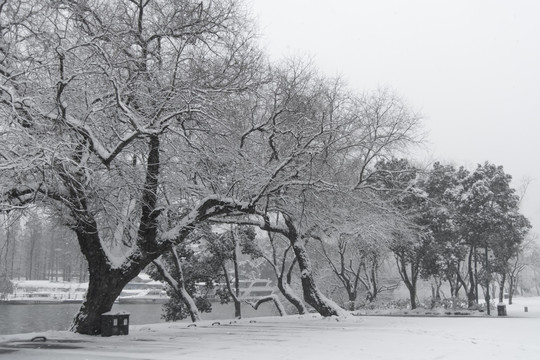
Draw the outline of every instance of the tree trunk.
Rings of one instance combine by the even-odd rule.
[[[349,308],[350,311],[354,311],[355,309],[355,304],[357,297],[357,293],[356,291],[352,291],[348,289],[347,292],[348,292]]]
[[[194,300],[185,288],[185,282],[182,268],[178,254],[173,246],[171,248],[171,252],[175,266],[178,276],[177,275],[178,280],[174,279],[164,266],[161,261],[157,260],[153,262],[157,269],[160,274],[186,306],[190,315],[192,322],[197,322],[201,320],[200,312],[199,311]]]
[[[305,247],[296,240],[295,239],[293,246],[294,253],[298,260],[299,267],[301,272],[301,280],[305,301],[323,316],[346,316],[345,311],[332,301],[325,297],[319,290],[316,285],[313,277],[311,263],[306,251]]]
[[[10,279],[14,279],[14,267],[16,255],[16,250],[17,242],[14,241],[13,243],[13,247],[11,261],[10,275]],[[11,231],[9,230],[7,234],[8,239],[11,238]],[[10,229],[11,229],[11,227],[7,228]]]
[[[379,291],[377,281],[377,266],[378,262],[373,260],[371,268],[371,276],[370,280],[371,288],[371,292],[370,290],[371,295],[369,299],[368,298],[369,302],[372,302],[376,300]]]
[[[412,285],[411,283],[411,287],[407,286],[409,291],[411,306],[411,310],[413,310],[417,308],[416,297],[416,284]]]
[[[502,303],[504,300],[504,288],[506,280],[506,273],[503,273],[501,279],[501,280],[499,283],[499,303]]]
[[[405,259],[405,255],[403,254],[396,253],[396,260],[398,268],[398,271],[409,292],[410,297],[411,309],[413,310],[417,308],[416,299],[416,292],[418,273],[418,264],[410,263],[411,273],[410,278],[407,272],[407,263]]]
[[[235,318],[241,318],[241,303],[239,299],[240,295],[239,273],[237,252],[238,250],[238,242],[233,229],[231,227],[231,234],[234,242],[233,263],[234,271],[235,285],[235,289],[234,289],[236,297],[233,297],[234,304],[235,308]]]
[[[0,258],[0,262],[4,262],[4,273],[9,277],[7,278],[11,279],[11,277],[8,270],[9,264],[10,241],[10,227],[7,223],[7,220],[6,222],[6,231],[5,252],[5,256],[2,261],[2,258]]]
[[[453,298],[457,297],[457,293],[456,295],[457,290],[454,282],[453,281],[449,281],[450,291],[450,297]]]
[[[485,254],[486,274],[486,288],[485,299],[487,311],[487,314],[490,315],[490,299],[491,301],[490,295],[490,291],[489,287],[490,283],[490,277],[491,275],[489,267],[489,264],[488,249],[486,245],[484,256]]]
[[[441,280],[435,276],[433,276],[430,286],[432,291],[432,301],[436,302],[440,302],[441,298],[441,293],[440,289],[442,285],[442,280]]]
[[[181,262],[175,247],[171,245],[171,252],[173,256],[173,260],[178,274],[178,282],[176,282],[176,287],[173,287],[176,291],[179,296],[184,302],[188,309],[192,322],[196,322],[201,320],[200,312],[199,311],[194,300],[186,290],[185,285],[184,275]],[[170,280],[174,280],[172,279],[169,277]]]
[[[133,270],[129,273],[125,274],[119,269],[114,270],[104,266],[100,268],[90,268],[89,285],[85,300],[82,305],[71,326],[70,330],[78,333],[90,335],[97,335],[101,333],[101,315],[111,310],[114,302],[119,295],[126,284],[137,275],[139,270],[135,274]]]
[[[470,286],[469,291],[467,293],[468,306],[469,308],[473,308],[475,306],[476,302],[476,298],[475,291],[474,287]]]
[[[29,280],[33,280],[33,271],[34,257],[34,253],[35,245],[36,241],[34,237],[35,236],[33,232],[32,232],[31,236],[30,247],[29,258],[29,262],[27,274],[26,279]]]
[[[474,285],[475,297],[475,301],[478,305],[479,300],[479,296],[478,285],[479,285],[478,280],[478,267],[477,250],[475,246],[474,249]]]
[[[476,289],[475,276],[473,270],[474,270],[472,265],[473,253],[474,247],[471,246],[469,254],[468,263],[469,288],[467,292],[468,306],[470,308],[474,307],[474,306],[477,302]]]
[[[277,265],[277,259],[275,251],[274,243],[272,242],[273,251],[273,255],[272,260],[265,258],[271,264],[277,279],[277,284],[278,288],[283,296],[294,306],[299,314],[305,314],[307,311],[305,306],[302,300],[293,290],[290,285],[292,280],[292,273],[297,261],[295,256],[288,268],[287,272],[285,273],[286,262],[288,250],[292,248],[290,247],[284,252],[280,271]],[[268,232],[269,236],[272,240],[271,236],[272,232]]]
[[[232,288],[231,282],[227,273],[227,270],[224,263],[222,263],[222,268],[226,284],[227,289],[233,301],[235,310],[235,317],[240,319],[241,315],[241,303],[237,294],[239,294],[238,281],[238,279],[235,285],[235,289]]]
[[[307,312],[304,304],[300,298],[293,292],[289,284],[285,280],[282,275],[278,277],[278,288],[283,295],[297,310],[298,314],[304,314]]]
[[[241,319],[241,302],[238,297],[233,297],[233,301],[235,310],[235,318]]]
[[[348,316],[347,312],[345,311],[335,303],[323,295],[316,286],[313,276],[311,263],[307,252],[290,217],[287,215],[279,213],[277,222],[282,221],[278,218],[283,216],[284,227],[280,224],[272,225],[268,217],[261,215],[262,221],[235,222],[239,224],[248,224],[257,226],[263,230],[281,234],[287,238],[293,249],[301,274],[301,281],[305,302],[310,305],[323,316]]]
[[[283,216],[283,220],[285,224],[286,230],[280,226],[272,226],[268,218],[264,217],[263,224],[258,223],[254,224],[258,226],[263,230],[280,233],[288,239],[291,245],[300,269],[302,287],[305,301],[315,309],[321,316],[342,316],[346,317],[348,314],[334,302],[327,298],[320,292],[315,283],[313,276],[311,263],[307,252],[299,237],[297,230],[290,217],[281,213],[279,216]]]
[[[513,300],[513,293],[514,283],[514,279],[511,275],[510,277],[509,282],[509,299],[508,304],[511,305]]]
[[[136,276],[152,261],[159,255],[155,253],[145,257],[139,252],[131,258],[127,265],[115,268],[109,261],[108,256],[102,246],[96,223],[91,215],[80,218],[74,229],[77,235],[78,242],[82,252],[88,261],[89,271],[89,284],[85,299],[69,330],[83,334],[96,335],[101,333],[101,315],[111,310],[114,302],[126,284]]]

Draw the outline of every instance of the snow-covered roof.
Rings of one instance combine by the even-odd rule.
[[[15,287],[19,289],[26,289],[30,288],[41,289],[67,289],[65,290],[80,288],[84,288],[84,289],[88,288],[88,283],[64,282],[56,282],[48,280],[21,280],[19,281],[13,281]]]

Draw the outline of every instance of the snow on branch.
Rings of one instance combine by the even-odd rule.
[[[287,315],[285,309],[283,305],[277,296],[277,295],[273,294],[271,295],[259,298],[255,300],[247,300],[249,299],[244,300],[244,302],[250,305],[253,309],[258,310],[258,308],[261,304],[272,301],[276,307],[278,311],[280,316],[284,316]]]
[[[232,217],[234,216],[228,216],[215,218],[211,218],[210,221],[217,223],[258,226],[262,230],[281,234],[287,236],[289,232],[289,228],[284,220],[284,215],[279,212],[274,213],[267,213],[265,214],[261,213],[239,214],[240,216]]]
[[[32,186],[22,186],[14,187],[4,191],[3,189],[0,193],[0,212],[8,212],[12,210],[26,208],[30,204],[34,202],[38,193],[40,188],[40,184],[36,184]]]
[[[212,195],[205,198],[199,202],[195,208],[180,221],[180,223],[162,234],[159,240],[163,243],[175,242],[185,236],[189,230],[193,228],[197,223],[215,216],[237,213],[245,214],[254,212],[253,205],[248,202],[240,202],[230,198],[223,198],[216,195]]]

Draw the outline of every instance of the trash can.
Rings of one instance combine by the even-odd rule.
[[[499,303],[497,306],[497,310],[498,316],[507,316],[506,308],[506,304],[502,303]]]
[[[106,337],[116,335],[128,335],[129,331],[129,313],[125,312],[109,312],[101,314],[101,336]]]

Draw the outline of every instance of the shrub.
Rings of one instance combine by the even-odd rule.
[[[190,316],[189,312],[185,304],[179,298],[174,292],[170,292],[168,291],[170,298],[168,302],[163,305],[161,318],[168,322],[182,320]],[[204,312],[212,312],[212,307],[211,303],[206,297],[196,296],[195,295],[194,300],[198,309],[201,313]]]

